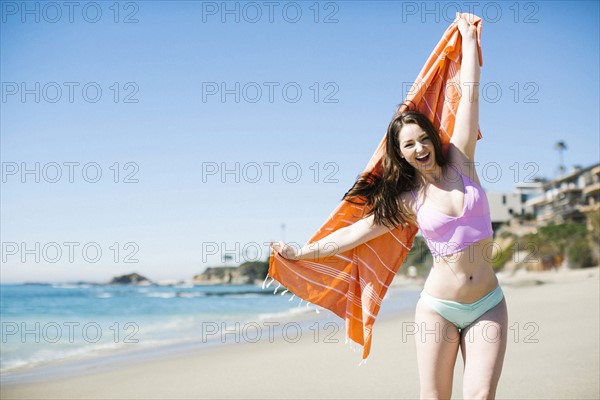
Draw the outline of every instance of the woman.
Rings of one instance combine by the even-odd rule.
[[[503,294],[491,265],[489,254],[492,241],[492,233],[488,202],[474,168],[474,156],[479,124],[478,88],[480,76],[475,29],[461,18],[457,23],[462,37],[461,97],[456,116],[454,133],[444,156],[439,135],[430,121],[417,111],[407,111],[395,116],[389,125],[386,137],[386,150],[381,175],[366,174],[360,177],[343,198],[351,202],[366,202],[370,213],[361,220],[301,249],[297,249],[282,242],[272,244],[272,248],[286,258],[294,260],[324,257],[345,251],[385,233],[395,226],[417,223],[434,257],[434,262],[416,307],[415,320],[421,335],[415,335],[422,398],[450,398],[452,392],[453,372],[459,348],[464,361],[463,398],[494,398],[503,363],[507,339],[507,309]]]

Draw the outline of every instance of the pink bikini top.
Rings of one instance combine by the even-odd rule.
[[[417,204],[417,223],[433,256],[444,256],[459,252],[472,244],[484,239],[493,235],[489,206],[487,198],[482,188],[466,176],[453,165],[449,163],[462,177],[464,189],[464,202],[462,215],[458,217],[451,217],[431,207],[422,207],[413,191],[411,192]]]

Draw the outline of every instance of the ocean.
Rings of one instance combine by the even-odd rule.
[[[209,346],[256,341],[282,335],[291,341],[299,334],[316,329],[326,329],[328,324],[336,324],[337,329],[344,329],[343,321],[329,311],[309,304],[280,290],[274,295],[275,283],[267,290],[255,285],[191,286],[152,286],[73,284],[12,284],[0,285],[0,310],[1,332],[0,373],[8,373],[50,364],[55,361],[76,360],[132,349],[154,348],[158,346],[181,343],[193,343]],[[390,288],[380,311],[380,317],[414,309],[419,291]]]

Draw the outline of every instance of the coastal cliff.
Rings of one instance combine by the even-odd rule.
[[[261,284],[268,271],[268,262],[258,262],[246,262],[238,266],[226,266],[208,267],[201,273],[194,275],[191,281],[167,281],[155,282],[144,276],[137,273],[132,273],[113,277],[107,284],[114,285],[152,285],[171,286],[179,284],[206,285],[234,285]]]
[[[246,262],[238,266],[228,267],[230,266],[209,267],[204,271],[194,276],[192,282],[196,285],[229,284],[236,284],[240,285],[247,284],[257,284],[261,282],[267,274],[268,268],[268,262],[255,261],[257,262]]]
[[[153,282],[147,278],[139,274],[135,273],[131,273],[124,275],[113,277],[109,284],[114,285],[153,285]]]

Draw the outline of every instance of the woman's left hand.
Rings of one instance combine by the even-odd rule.
[[[457,18],[458,19],[457,23],[459,31],[460,32],[463,39],[464,40],[475,40],[476,38],[476,32],[475,25],[471,24],[468,22],[457,13],[456,19]]]

